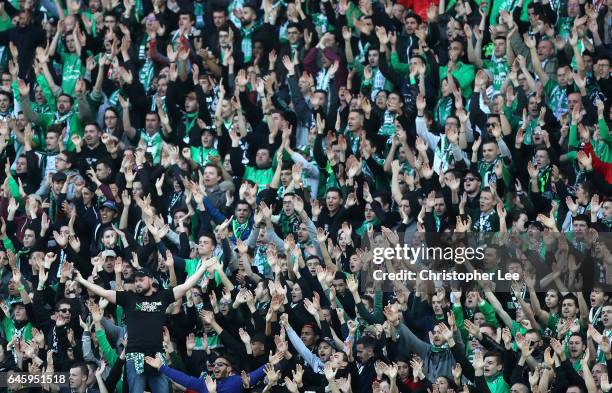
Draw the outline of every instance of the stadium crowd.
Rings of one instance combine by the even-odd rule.
[[[270,392],[399,393],[612,393],[612,357],[612,151],[611,118],[612,0],[1,0],[0,17],[0,185],[0,390],[63,393]],[[481,248],[483,258],[391,258],[374,265],[375,250],[400,244]],[[431,271],[509,273],[510,281],[372,280],[375,267],[387,273]],[[4,383],[15,374],[67,373],[67,383],[30,386]]]

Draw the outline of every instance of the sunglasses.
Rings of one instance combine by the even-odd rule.
[[[70,312],[70,308],[64,308],[62,309],[58,309],[58,312]]]

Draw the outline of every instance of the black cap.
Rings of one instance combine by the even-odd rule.
[[[149,277],[152,279],[156,278],[155,277],[154,273],[149,269],[145,267],[138,269],[134,274],[135,277]]]

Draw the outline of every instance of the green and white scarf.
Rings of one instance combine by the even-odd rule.
[[[248,28],[241,25],[242,38],[241,47],[244,57],[244,62],[246,63],[252,60],[252,36],[259,25],[255,22],[252,27]]]
[[[450,165],[454,164],[454,156],[453,152],[452,145],[447,139],[446,135],[441,135],[439,142],[436,147],[434,154],[434,160],[433,169],[439,174],[443,173],[449,169]]]

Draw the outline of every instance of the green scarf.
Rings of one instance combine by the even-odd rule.
[[[550,165],[539,171],[538,176],[538,183],[541,193],[545,193],[546,191],[546,185],[547,185],[551,175],[552,169]]]
[[[482,179],[482,188],[488,187],[490,179],[494,176],[496,176],[495,172],[495,168],[500,157],[496,157],[492,162],[488,162],[482,159],[478,162],[478,170],[480,175]]]
[[[236,239],[242,239],[242,235],[247,231],[249,226],[249,222],[248,220],[243,224],[238,223],[237,219],[233,219],[232,222],[232,231]]]
[[[453,106],[454,101],[451,96],[442,96],[438,101],[435,108],[434,113],[434,118],[437,123],[441,124],[445,124],[446,119],[451,114]]]
[[[493,376],[486,377],[487,384],[491,393],[508,393],[510,389],[508,384],[505,381],[502,374],[499,373]]]
[[[434,344],[431,344],[430,348],[432,352],[437,353],[445,351],[449,349],[449,345],[447,343],[443,343],[445,344],[439,346]]]
[[[150,89],[154,74],[154,66],[152,60],[149,58],[147,58],[139,72],[139,82],[143,85],[145,92],[148,92]]]
[[[362,225],[356,230],[356,234],[360,236],[360,237],[364,235],[367,231],[370,226],[374,227],[378,225],[380,225],[380,220],[376,217],[371,221],[364,221]]]
[[[285,237],[296,232],[297,227],[299,227],[300,220],[298,218],[297,214],[293,213],[293,214],[288,216],[284,211],[281,211],[279,218],[279,225],[281,229],[283,236]]]
[[[183,123],[185,126],[185,134],[183,135],[183,139],[185,143],[189,143],[189,135],[192,129],[195,125],[198,117],[198,112],[194,112],[192,113],[185,113],[183,116]]]
[[[242,37],[242,41],[241,48],[244,55],[244,61],[245,63],[249,62],[252,58],[252,36],[259,24],[254,23],[252,27],[248,28],[241,26]]]
[[[142,130],[140,136],[141,139],[146,143],[147,147],[147,152],[151,153],[153,157],[154,164],[158,164],[161,160],[161,154],[163,142],[163,139],[160,131],[151,136],[144,130]]]

